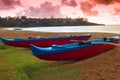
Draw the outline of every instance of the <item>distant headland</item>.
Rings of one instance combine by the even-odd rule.
[[[39,27],[38,26],[42,27],[46,26],[44,27],[51,26],[84,26],[99,25],[103,25],[105,24],[100,24],[96,23],[88,22],[88,19],[84,18],[78,18],[74,19],[70,18],[27,18],[26,16],[22,16],[20,17],[9,17],[1,18],[0,16],[0,27],[37,27],[35,26]]]

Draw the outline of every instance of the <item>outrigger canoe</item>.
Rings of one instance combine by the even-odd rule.
[[[48,47],[54,44],[60,44],[60,45],[64,44],[73,43],[69,40],[88,40],[91,36],[93,34],[81,34],[83,35],[75,36],[61,36],[46,38],[32,38],[22,39],[18,38],[12,39],[1,38],[1,41],[5,44],[11,46],[20,47],[24,47],[29,48],[30,46],[28,45],[32,44],[40,47]]]
[[[104,38],[93,40],[82,41],[68,44],[60,45],[53,45],[50,47],[48,47],[44,48],[35,46],[31,44],[30,47],[31,45],[31,49],[33,53],[33,55],[34,55],[39,58],[41,59],[54,61],[58,61],[73,60],[77,60],[91,57],[99,54],[109,50],[115,47],[115,46],[117,46],[112,44],[117,44],[119,42],[120,36],[119,34],[119,36],[115,36],[107,38]]]

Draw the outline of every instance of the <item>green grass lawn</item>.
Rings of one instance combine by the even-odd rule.
[[[78,80],[80,77],[80,66],[75,66],[74,63],[69,63],[69,64],[61,62],[53,61],[47,61],[39,59],[34,56],[33,55],[30,49],[22,48],[11,47],[5,46],[6,45],[0,43],[0,80]]]

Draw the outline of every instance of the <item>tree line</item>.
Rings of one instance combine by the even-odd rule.
[[[4,18],[0,17],[0,27],[29,27],[42,26],[40,27],[49,26],[73,26],[88,25],[100,25],[100,24],[89,22],[88,23],[88,19],[84,18],[78,18],[74,19],[70,18],[27,18],[26,16],[23,16],[19,17],[6,17]]]

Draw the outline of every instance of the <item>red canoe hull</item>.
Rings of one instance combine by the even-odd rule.
[[[32,44],[39,47],[48,47],[54,44],[61,44],[59,45],[65,44],[72,43],[71,40],[87,40],[91,37],[89,36],[81,36],[83,37],[70,38],[64,39],[64,38],[53,40],[36,40],[32,41],[18,42],[7,42],[4,44],[11,46],[20,47],[24,47],[29,48],[30,46],[28,45]]]
[[[107,44],[100,44],[96,46],[93,46],[86,48],[72,51],[60,53],[54,54],[50,54],[38,56],[35,56],[41,59],[47,60],[58,61],[71,60],[75,60],[82,59],[94,56],[106,51],[107,51],[115,47],[115,45]],[[120,41],[118,40],[117,40],[112,43],[117,43]]]

